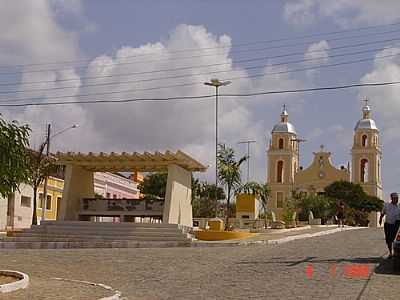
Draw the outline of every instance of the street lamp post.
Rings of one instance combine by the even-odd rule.
[[[211,79],[210,82],[205,82],[204,84],[208,86],[212,86],[215,87],[215,117],[216,115],[215,122],[215,194],[216,202],[218,199],[218,189],[217,191],[218,185],[218,168],[217,164],[218,144],[218,90],[220,86],[226,86],[230,84],[232,82],[228,81],[221,81],[217,79]]]
[[[247,144],[247,183],[249,182],[250,168],[250,144],[252,143],[256,143],[256,141],[254,140],[248,140],[246,141],[238,142],[238,144]]]
[[[60,131],[51,136],[51,124],[47,124],[47,132],[45,144],[46,144],[46,155],[47,159],[50,153],[50,144],[51,138],[53,138],[71,129],[77,128],[79,126],[75,124]],[[46,175],[44,179],[43,193],[43,197],[41,203],[42,210],[41,221],[45,221],[45,213],[47,201],[47,194],[48,176]]]

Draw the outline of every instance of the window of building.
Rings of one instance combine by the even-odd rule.
[[[113,194],[113,198],[116,199],[117,197],[117,195],[115,194]]]
[[[281,137],[279,140],[278,147],[279,149],[283,149],[284,147],[284,141]]]
[[[106,193],[106,197],[108,200],[111,196],[109,192]]]
[[[46,204],[46,208],[47,210],[51,210],[52,206],[52,201],[51,203],[52,198],[51,195],[47,195]]]
[[[277,208],[283,208],[283,192],[277,192]]]
[[[367,135],[363,135],[362,138],[362,145],[363,147],[367,147]]]
[[[25,196],[21,196],[21,207],[31,207],[31,197]]]
[[[364,183],[368,182],[368,160],[366,159],[362,159],[360,163],[360,182]]]
[[[278,161],[277,166],[277,181],[278,183],[282,183],[283,181],[283,161]]]

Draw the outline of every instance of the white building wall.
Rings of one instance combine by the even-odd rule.
[[[5,231],[6,226],[7,222],[7,199],[0,197],[0,231]]]
[[[14,221],[13,219],[14,228],[28,228],[32,225],[33,203],[33,189],[30,185],[22,184],[20,187],[20,191],[15,193],[14,200]],[[21,200],[22,196],[30,198],[30,203],[29,207],[25,206],[21,204]]]
[[[15,229],[25,228],[29,228],[31,225],[33,209],[33,189],[30,185],[22,184],[20,186],[20,190],[15,192],[11,197],[10,200],[0,197],[0,230],[5,230],[7,227]],[[25,203],[26,205],[21,204],[21,197],[28,197],[29,201]],[[12,206],[9,210],[11,214],[10,216],[7,216],[8,206],[9,202]]]

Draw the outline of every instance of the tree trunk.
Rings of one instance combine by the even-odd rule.
[[[37,205],[37,187],[34,187],[33,190],[34,195],[33,196],[33,206],[32,221],[32,225],[37,225],[37,213],[36,209]]]
[[[228,230],[229,226],[229,217],[230,209],[229,211],[230,205],[230,195],[231,189],[229,185],[228,187],[227,204],[226,220],[225,229],[226,230]]]
[[[265,205],[264,207],[264,224],[265,222],[264,226],[266,230],[267,228],[267,210]]]

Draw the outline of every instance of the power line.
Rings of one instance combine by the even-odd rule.
[[[299,72],[334,67],[359,63],[368,61],[381,60],[388,58],[393,57],[400,55],[400,53],[396,54],[388,55],[378,57],[362,59],[351,61],[347,61],[339,63],[331,64],[320,65],[313,67],[309,67],[282,71],[257,74],[253,75],[236,77],[225,79],[223,80],[238,80],[261,77]],[[94,93],[72,95],[68,95],[48,97],[47,100],[54,99],[73,98],[93,96],[101,96],[131,92],[153,91],[155,90],[194,86],[202,84],[202,82],[192,82],[186,83],[172,85],[151,87],[150,88],[132,89],[115,91]],[[0,100],[0,102],[11,102],[35,100],[41,100],[41,97],[29,97],[27,98],[20,98],[16,99]]]
[[[330,35],[342,34],[345,33],[362,31],[380,28],[389,27],[400,25],[400,22],[395,22],[395,23],[367,26],[351,29],[318,33],[303,35],[295,37],[290,37],[277,39],[263,40],[258,41],[233,44],[230,46],[208,47],[199,48],[183,49],[170,51],[170,53],[177,53],[208,50],[219,49],[248,46],[259,44],[272,43],[309,38]],[[93,59],[85,59],[68,61],[52,62],[39,63],[23,64],[17,64],[12,67],[25,67],[43,65],[66,64],[72,64],[82,62],[89,62],[93,60]],[[157,54],[140,54],[133,56],[128,56],[125,58],[132,57],[139,57],[155,55]],[[8,68],[11,66],[4,65],[0,65],[0,68]]]
[[[210,98],[214,98],[216,95],[204,95],[200,96],[186,96],[176,97],[154,98],[133,98],[129,99],[109,100],[94,100],[86,101],[64,102],[56,102],[36,103],[14,104],[0,104],[0,107],[17,107],[40,106],[60,105],[83,104],[117,103],[142,102],[149,101],[151,102],[179,100],[198,100]],[[400,84],[400,81],[394,81],[390,82],[364,83],[334,86],[322,87],[299,89],[286,90],[266,91],[256,92],[252,93],[236,94],[220,94],[219,97],[248,97],[264,95],[282,94],[291,93],[299,93],[319,91],[330,90],[334,90],[347,89],[359,87],[374,87],[394,85]]]
[[[266,56],[246,59],[238,60],[231,62],[210,64],[202,65],[181,67],[168,69],[164,69],[149,71],[140,72],[122,73],[110,75],[92,76],[87,76],[76,78],[71,78],[51,80],[36,81],[26,82],[0,82],[0,86],[6,86],[27,85],[49,83],[54,83],[72,81],[78,81],[90,79],[100,79],[118,77],[132,76],[139,75],[144,75],[157,73],[166,72],[189,70],[200,68],[220,66],[226,65],[230,66],[234,63],[244,63],[256,61],[264,60],[287,57],[293,56],[304,55],[304,51],[299,52],[295,52],[283,54],[272,56]],[[391,39],[387,39],[368,42],[359,43],[355,44],[350,44],[336,47],[332,47],[326,50],[335,51],[340,49],[344,49],[365,46],[375,44],[399,41],[400,38],[393,38]],[[319,50],[315,50],[307,51],[307,53],[314,53],[325,52],[325,49]]]
[[[166,61],[172,61],[189,59],[205,57],[221,55],[225,55],[227,53],[223,52],[218,54],[206,54],[191,56],[185,56],[173,57],[150,60],[144,60],[129,62],[114,62],[107,64],[102,64],[101,67],[110,66],[140,64],[153,62]],[[261,51],[266,51],[274,49],[278,49],[287,48],[304,45],[308,45],[314,42],[314,43],[319,41],[306,41],[306,42],[282,45],[251,49],[237,50],[233,50],[229,52],[230,54],[235,53],[241,53]],[[329,39],[325,39],[325,41],[330,42],[342,40],[373,36],[377,35],[381,36],[387,34],[394,33],[398,33],[400,30],[393,30],[391,31],[381,32],[341,37]],[[68,68],[54,69],[24,70],[20,71],[8,72],[0,72],[0,75],[13,75],[33,73],[50,72],[57,72],[65,70],[69,70],[73,67]],[[75,67],[75,70],[85,69],[88,65],[86,64],[82,66]],[[125,56],[127,57],[117,59],[124,59],[137,56]]]
[[[244,67],[238,70],[233,70],[211,71],[201,73],[191,74],[186,74],[153,78],[134,80],[122,81],[106,82],[89,84],[85,84],[78,86],[68,86],[47,88],[31,89],[26,89],[7,91],[0,91],[0,94],[9,94],[31,92],[39,92],[55,90],[62,90],[76,88],[106,86],[126,84],[149,82],[164,80],[177,79],[198,76],[202,76],[214,74],[227,73],[231,73],[240,72],[244,70],[253,70],[260,69],[268,67],[274,67],[299,63],[317,61],[322,59],[340,57],[355,55],[380,51],[392,48],[393,47],[385,47],[381,48],[377,48],[353,52],[344,53],[326,56],[317,58],[305,59],[298,60],[273,64],[257,65],[256,66]],[[241,78],[242,77],[237,77],[229,79],[229,80]],[[365,60],[358,60],[355,62],[362,62]],[[248,79],[253,77],[247,76]],[[352,62],[346,62],[347,64]],[[342,65],[342,63],[336,65]],[[333,66],[331,64],[327,66]],[[262,74],[268,74],[267,72]],[[386,56],[380,56],[383,57],[388,57]]]

